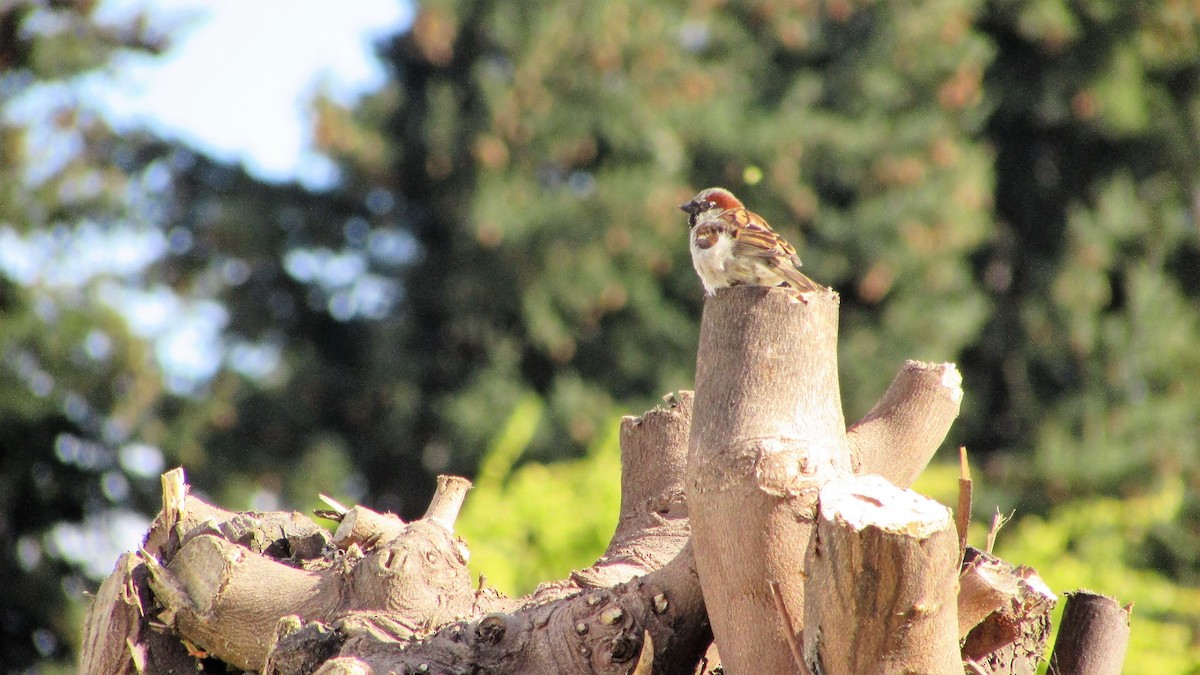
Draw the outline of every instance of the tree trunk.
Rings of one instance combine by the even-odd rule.
[[[815,544],[809,548],[804,651],[812,671],[824,673],[864,673],[873,672],[961,674],[962,668],[957,639],[956,584],[959,563],[958,540],[950,510],[934,501],[895,486],[880,477],[872,475],[829,482],[820,492],[821,510]]]
[[[818,490],[828,480],[851,475],[836,369],[837,296],[831,293],[810,294],[807,303],[787,289],[740,287],[722,290],[706,301],[697,356],[695,417],[691,433],[688,467],[688,498],[698,569],[723,666],[731,673],[786,673],[796,667],[789,645],[801,631],[804,614],[804,559],[816,517]],[[776,609],[770,584],[777,582],[791,623]]]
[[[805,613],[805,556],[811,542],[821,487],[831,480],[849,477],[856,463],[905,487],[918,475],[943,439],[957,413],[962,394],[954,365],[907,364],[882,400],[846,433],[836,367],[838,296],[831,291],[801,294],[785,288],[737,287],[720,291],[706,302],[697,357],[695,420],[690,439],[688,497],[698,566],[715,637],[726,669],[730,673],[789,672],[804,667],[794,661],[792,643],[817,644],[801,638]],[[777,584],[786,612],[776,609],[770,583]]]

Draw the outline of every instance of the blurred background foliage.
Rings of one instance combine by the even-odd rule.
[[[840,371],[848,420],[865,413],[906,357],[959,363],[968,397],[946,447],[967,444],[980,469],[976,505],[1018,513],[1001,538],[1000,555],[1038,568],[1057,591],[1090,585],[1137,604],[1128,672],[1187,672],[1200,658],[1196,589],[1200,559],[1200,5],[1182,0],[1135,4],[1108,0],[755,0],[569,1],[546,4],[426,0],[409,28],[378,46],[391,80],[349,108],[317,96],[313,139],[339,168],[335,186],[320,190],[266,181],[144,132],[117,133],[79,99],[78,86],[124,53],[157,54],[170,39],[142,17],[103,24],[89,0],[0,2],[0,574],[0,669],[70,667],[85,593],[109,570],[111,541],[127,541],[156,509],[158,471],[182,463],[198,490],[228,508],[309,508],[318,490],[410,516],[421,514],[439,471],[477,478],[462,520],[478,569],[507,591],[519,591],[583,565],[602,550],[618,506],[616,416],[648,409],[664,392],[691,387],[702,294],[688,260],[681,201],[714,183],[731,188],[803,250],[807,273],[842,293]],[[181,354],[128,308],[156,308],[166,322],[218,331],[219,354]],[[187,377],[166,366],[179,357],[197,361]]]

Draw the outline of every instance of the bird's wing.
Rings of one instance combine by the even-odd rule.
[[[781,262],[786,261],[796,267],[800,267],[800,260],[795,250],[790,244],[771,229],[764,219],[750,211],[743,209],[726,211],[721,218],[728,218],[736,226],[734,230],[737,241],[734,255],[745,256],[752,256],[777,259]]]
[[[821,290],[821,286],[798,270],[801,264],[799,256],[791,245],[770,228],[766,221],[756,214],[744,209],[735,209],[722,214],[723,219],[728,217],[731,222],[737,225],[733,230],[736,234],[737,242],[733,253],[738,256],[755,256],[765,258],[774,270],[796,289],[804,292]]]

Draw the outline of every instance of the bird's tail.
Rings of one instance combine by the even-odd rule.
[[[784,264],[777,267],[776,270],[787,282],[792,287],[801,292],[823,291],[826,289],[792,266]]]

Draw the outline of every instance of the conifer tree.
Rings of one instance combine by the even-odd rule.
[[[96,249],[123,241],[128,247],[153,246],[160,241],[152,217],[156,202],[148,167],[155,155],[147,138],[118,138],[97,116],[80,106],[72,88],[79,77],[103,65],[117,50],[152,52],[162,47],[161,38],[137,20],[103,24],[93,18],[93,2],[16,2],[0,4],[0,439],[0,574],[5,580],[0,596],[0,671],[19,672],[39,661],[66,660],[77,636],[68,608],[81,606],[91,576],[107,575],[111,547],[97,543],[122,530],[135,537],[148,521],[137,513],[151,510],[158,466],[144,471],[154,452],[138,454],[152,434],[164,383],[148,345],[132,334],[111,303],[105,302],[145,260],[141,250],[126,258],[96,256]]]
[[[1194,431],[1200,424],[1200,351],[1200,213],[1196,196],[1200,178],[1200,122],[1196,115],[1200,77],[1200,10],[1186,3],[1066,3],[1049,0],[991,2],[978,22],[998,51],[983,83],[994,106],[985,133],[995,149],[996,243],[976,259],[996,308],[978,342],[964,353],[966,375],[982,397],[971,406],[969,439],[981,450],[1002,449],[992,464],[994,481],[1003,486],[997,498],[1026,512],[1091,493],[1128,497],[1174,483],[1195,484],[1200,450]],[[1194,580],[1198,571],[1195,497],[1189,497],[1174,523],[1144,534],[1131,565],[1152,565],[1179,578]]]

